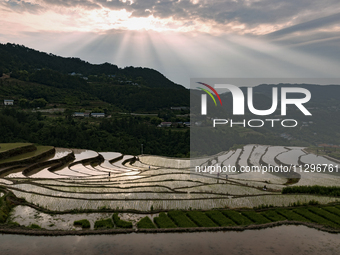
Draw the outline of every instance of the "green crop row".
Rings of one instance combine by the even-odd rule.
[[[182,227],[197,227],[196,224],[191,221],[186,215],[183,211],[169,211],[168,214],[169,217],[174,221],[177,226]]]
[[[281,215],[287,219],[292,221],[309,222],[311,221],[307,219],[299,214],[298,214],[291,210],[287,209],[277,209],[276,212],[280,215]]]
[[[272,221],[270,220],[261,214],[257,213],[254,211],[245,211],[243,212],[242,213],[242,214],[257,224],[262,224],[269,223]]]
[[[140,229],[144,228],[148,229],[152,228],[156,228],[154,224],[152,222],[148,216],[147,216],[143,218],[137,223],[137,227]]]
[[[240,212],[234,211],[222,211],[222,212],[225,216],[229,218],[233,221],[238,225],[250,225],[254,223],[249,219],[241,214]]]
[[[208,217],[205,213],[198,211],[191,211],[187,212],[188,217],[197,225],[201,227],[217,227],[218,225]]]
[[[121,220],[119,216],[118,217],[118,213],[114,213],[112,217],[113,220],[116,226],[120,228],[132,228],[132,223],[127,221]]]
[[[81,219],[83,220],[74,221],[74,225],[77,226],[81,226],[83,228],[90,228],[90,222],[86,219]]]
[[[297,208],[299,209],[294,209],[294,213],[295,212],[301,215],[302,215],[306,218],[313,222],[318,223],[324,225],[330,226],[335,228],[340,226],[328,220],[323,217],[320,216],[312,212],[306,208]]]
[[[219,211],[215,210],[211,211],[206,212],[206,215],[211,218],[214,222],[220,226],[233,226],[237,225],[236,223]]]
[[[114,225],[111,219],[112,218],[107,218],[109,219],[104,219],[96,221],[94,227],[96,229],[102,228],[106,228],[111,229],[109,228],[114,228]]]
[[[334,214],[340,217],[340,209],[339,209],[335,207],[323,207],[322,209]]]
[[[173,221],[163,212],[161,212],[158,217],[155,217],[154,220],[155,224],[160,228],[175,228],[177,227]]]
[[[340,196],[340,187],[334,186],[331,187],[314,185],[312,186],[294,186],[286,187],[282,189],[282,194],[289,194],[293,193],[295,194],[299,193],[308,194],[314,194],[332,196]]]
[[[339,225],[334,227],[339,227],[340,225],[340,217],[334,214],[320,208],[315,208],[315,207],[313,208],[309,208],[309,212],[310,211],[324,218],[337,224],[337,225]]]
[[[287,219],[283,216],[279,214],[274,210],[266,210],[268,211],[261,212],[261,214],[272,221],[276,222],[277,221],[283,221]]]

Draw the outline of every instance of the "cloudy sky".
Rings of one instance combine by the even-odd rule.
[[[153,68],[161,72],[170,79],[185,86],[189,86],[191,78],[201,77],[266,78],[326,78],[339,77],[340,63],[340,0],[334,0],[210,0],[24,0],[0,0],[0,43],[8,42],[21,44],[42,51],[67,57],[72,56],[79,57],[92,63],[110,62],[120,67],[131,66],[140,66]]]

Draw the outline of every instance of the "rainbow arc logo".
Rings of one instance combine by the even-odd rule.
[[[216,90],[211,86],[205,83],[199,82],[197,82],[197,83],[205,86],[211,90],[217,97],[218,98],[221,105],[222,107],[222,102],[220,97]],[[217,105],[216,101],[215,99],[211,92],[208,90],[200,87],[196,87],[199,89],[207,93],[213,100],[215,104],[216,107]]]

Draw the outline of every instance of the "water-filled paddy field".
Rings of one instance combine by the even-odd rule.
[[[229,209],[234,210],[273,207],[286,207],[300,205],[315,205],[320,206],[340,203],[340,197],[335,195],[315,194],[282,194],[282,190],[288,186],[305,186],[318,184],[324,186],[340,186],[340,177],[328,172],[298,173],[293,181],[286,175],[282,175],[268,171],[264,172],[245,172],[237,171],[226,178],[224,174],[210,173],[196,173],[192,167],[193,163],[206,167],[217,164],[242,166],[287,165],[312,164],[328,164],[337,165],[337,163],[323,157],[305,153],[304,148],[261,145],[248,145],[233,151],[222,152],[210,158],[185,159],[146,155],[123,155],[118,152],[97,152],[88,150],[57,148],[53,148],[54,154],[43,154],[52,147],[37,147],[35,151],[25,152],[0,161],[0,185],[2,197],[13,207],[6,217],[6,224],[14,223],[28,228],[34,224],[41,228],[52,230],[82,230],[82,228],[73,224],[77,220],[87,219],[92,230],[96,224],[111,224],[115,228],[131,222],[134,229],[139,229],[137,222],[146,216],[150,218],[152,226],[165,220],[171,226],[180,227],[167,213],[171,210],[182,210],[190,218],[188,211],[200,210],[207,211],[214,209],[224,210]],[[221,225],[212,219],[210,214],[204,213],[193,226],[197,227],[208,217],[217,227]],[[118,213],[121,221],[112,219],[114,211]],[[153,216],[161,212],[167,214],[158,216],[159,220],[153,221]],[[11,150],[28,144],[6,146]],[[334,226],[338,226],[337,216],[333,217]],[[324,225],[321,221],[317,220],[313,223]],[[11,165],[1,165],[11,161]],[[250,220],[250,224],[257,223]],[[29,159],[34,158],[36,163]]]

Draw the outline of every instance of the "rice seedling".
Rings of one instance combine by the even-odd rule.
[[[168,217],[166,213],[162,212],[161,212],[158,217],[155,217],[154,220],[155,224],[160,228],[175,228],[177,227],[175,223]]]
[[[187,211],[187,216],[194,222],[199,226],[202,227],[217,227],[218,225],[208,217],[205,213],[198,211],[189,211],[188,213]]]
[[[237,225],[236,223],[229,218],[225,216],[224,215],[221,211],[216,210],[212,210],[205,213],[208,217],[218,225],[221,226],[232,226]]]
[[[140,229],[144,229],[143,228],[147,229],[156,228],[156,227],[152,222],[148,216],[147,216],[143,218],[137,223],[137,227]]]
[[[222,212],[225,216],[229,218],[238,225],[250,225],[254,223],[249,219],[241,214],[241,213],[236,211],[226,210],[227,211],[222,211]]]
[[[179,211],[177,210],[175,211],[170,211],[168,212],[168,216],[174,221],[177,226],[182,227],[197,227],[196,224],[191,221],[186,215],[183,211]]]

